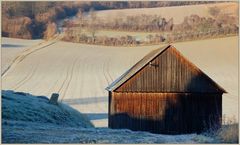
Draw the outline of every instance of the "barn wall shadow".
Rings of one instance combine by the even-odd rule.
[[[83,98],[69,99],[65,99],[64,98],[63,103],[65,103],[69,105],[85,105],[99,103],[108,103],[108,97],[106,96],[103,96],[99,97],[95,97]],[[108,119],[108,113],[81,113],[87,116],[90,121],[102,120],[103,119]]]
[[[25,45],[11,44],[1,44],[1,47],[4,48],[13,47],[15,48],[20,47],[24,47]]]
[[[91,120],[96,120],[107,119],[108,117],[108,113],[82,113],[85,115]]]
[[[164,112],[164,117],[156,120],[149,118],[144,118],[137,116],[130,116],[128,112],[119,112],[115,114],[109,114],[109,127],[112,128],[118,129],[122,128],[126,128],[130,129],[134,131],[148,131],[152,133],[171,134],[181,134],[196,133],[200,133],[208,129],[213,128],[217,129],[221,126],[222,104],[222,93],[202,93],[203,91],[209,89],[211,90],[215,88],[212,86],[207,86],[211,88],[206,88],[206,86],[200,86],[205,84],[197,84],[203,76],[197,76],[192,78],[186,86],[185,85],[186,90],[202,90],[202,92],[192,93],[186,91],[186,93],[176,93],[178,95],[174,101],[167,96],[166,103],[168,104]]]
[[[108,97],[106,96],[99,96],[101,97],[96,97],[82,98],[66,99],[63,100],[63,102],[68,104],[71,105],[77,105],[88,104],[92,104],[98,102],[96,103],[104,102],[108,102]]]

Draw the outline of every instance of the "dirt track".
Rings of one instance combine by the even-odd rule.
[[[97,126],[107,126],[107,120],[108,100],[107,96],[108,94],[105,89],[108,85],[149,52],[160,46],[155,46],[133,47],[129,48],[125,47],[111,47],[90,45],[62,42],[57,38],[46,43],[23,52],[15,61],[7,72],[2,77],[2,90],[13,90],[31,93],[35,95],[42,95],[49,96],[55,92],[60,94],[60,100],[68,104],[82,112],[87,114],[92,121]],[[229,37],[229,38],[184,42],[175,44],[176,48],[180,50],[183,54],[229,92],[223,99],[223,113],[225,114],[237,116],[237,108],[238,72],[237,63],[238,57],[237,53],[238,45],[237,37]]]

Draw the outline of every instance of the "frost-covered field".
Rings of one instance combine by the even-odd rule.
[[[92,45],[86,45],[80,44],[57,41],[46,46],[28,55],[24,54],[21,58],[2,78],[2,90],[13,90],[31,93],[31,94],[49,96],[54,92],[60,94],[60,100],[70,105],[70,106],[87,115],[96,127],[107,127],[108,93],[105,89],[108,85],[153,49],[160,47],[159,45],[152,46],[130,47],[112,47]],[[228,94],[224,94],[223,99],[223,114],[225,114],[229,117],[235,116],[236,120],[238,117],[238,37],[230,37],[224,38],[184,42],[173,44],[186,57],[207,74],[221,86],[227,90]],[[8,44],[14,43],[14,38],[13,41],[8,41]],[[5,52],[1,55],[7,55]]]
[[[2,91],[2,110],[3,114],[2,119],[2,143],[209,143],[216,142],[217,140],[207,136],[194,134],[182,135],[161,135],[153,134],[145,132],[133,132],[129,130],[125,129],[119,130],[114,130],[106,128],[93,128],[91,124],[85,116],[73,109],[67,105],[60,103],[57,105],[48,104],[49,100],[43,96],[33,96],[29,94],[19,92],[7,91]]]
[[[25,50],[35,46],[43,42],[43,40],[26,40],[22,39],[8,38],[2,38],[1,42],[1,65],[1,71],[4,72],[7,68],[19,54]]]

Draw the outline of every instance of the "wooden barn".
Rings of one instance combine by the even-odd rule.
[[[131,68],[106,88],[109,92],[109,104],[108,127],[114,129],[127,128],[136,131],[148,131],[154,133],[172,134],[191,133],[199,133],[211,127],[221,127],[222,107],[222,94],[227,92],[217,84],[193,64],[186,59],[177,49],[170,45],[169,46],[154,50],[148,54]]]

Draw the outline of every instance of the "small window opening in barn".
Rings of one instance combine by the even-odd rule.
[[[158,67],[158,65],[151,62],[149,62],[149,66],[152,67]]]

